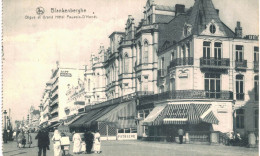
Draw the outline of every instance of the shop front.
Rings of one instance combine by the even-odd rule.
[[[141,123],[147,130],[146,135],[144,135],[143,140],[167,141],[172,142],[179,142],[178,135],[178,130],[182,128],[185,132],[184,141],[191,143],[194,142],[201,142],[210,143],[210,132],[213,131],[212,124],[219,124],[219,121],[213,112],[211,104],[201,104],[183,103],[181,104],[173,104],[157,105],[150,113]]]

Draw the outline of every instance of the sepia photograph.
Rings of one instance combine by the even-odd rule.
[[[87,155],[116,156],[259,156],[259,0],[54,0],[2,0],[2,123],[1,156],[82,156]]]

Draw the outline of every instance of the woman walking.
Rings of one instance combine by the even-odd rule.
[[[101,151],[101,145],[100,134],[98,130],[94,135],[94,144],[93,149],[94,153],[99,153],[100,155]]]
[[[60,139],[61,141],[61,136],[58,130],[56,129],[54,132],[54,136],[53,134],[52,140],[54,143],[54,156],[59,156],[61,151],[61,144]]]
[[[81,150],[81,141],[82,143],[81,137],[79,133],[75,133],[73,136],[73,144],[74,142],[73,149],[73,153],[76,154],[80,154]]]
[[[18,147],[21,148],[23,147],[24,148],[26,141],[24,134],[24,131],[21,131],[18,136]]]

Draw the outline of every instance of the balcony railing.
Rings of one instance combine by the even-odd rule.
[[[259,71],[259,61],[254,61],[254,69],[255,71]]]
[[[152,91],[139,91],[135,94],[139,97],[149,95],[153,95],[155,93]]]
[[[153,97],[150,97],[149,95],[149,99],[151,99],[155,101],[165,100],[170,99],[213,99],[228,100],[232,100],[233,98],[233,92],[229,91],[211,92],[203,90],[179,90],[175,91],[170,91],[157,94],[153,95]],[[143,98],[148,98],[146,97],[145,97]]]
[[[219,59],[215,58],[200,58],[200,66],[206,68],[229,68],[230,66],[230,59],[224,58]]]
[[[180,58],[174,59],[174,60],[170,62],[170,68],[173,67],[180,66],[189,65],[193,65],[194,63],[193,64],[194,60],[193,57],[189,57],[185,58]]]
[[[239,61],[235,61],[235,65],[236,69],[246,69],[247,67],[247,60],[241,60]]]

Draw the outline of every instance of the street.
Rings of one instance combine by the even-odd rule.
[[[189,155],[194,156],[200,155],[198,156],[234,156],[258,156],[258,148],[251,148],[237,147],[218,145],[209,145],[187,144],[182,144],[182,145],[174,143],[154,142],[150,142],[142,141],[136,140],[138,141],[102,141],[101,145],[102,153],[100,154],[92,154],[90,155],[109,156],[122,156],[126,155],[137,156],[170,156],[168,155],[177,156],[185,156]],[[3,156],[36,156],[38,151],[37,140],[34,140],[30,149],[28,147],[20,149],[15,146],[17,146],[16,142],[9,142],[3,145]],[[53,156],[53,146],[51,142],[50,151],[47,151],[47,156]],[[72,145],[71,143],[70,154],[76,155],[72,153]],[[34,139],[35,134],[31,135]],[[88,154],[79,154],[83,156]]]

